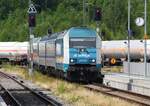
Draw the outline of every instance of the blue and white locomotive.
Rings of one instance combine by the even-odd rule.
[[[101,69],[101,54],[100,50],[101,46],[101,40],[97,33],[93,30],[89,28],[79,27],[74,27],[65,31],[58,33],[51,34],[50,36],[46,36],[42,38],[38,39],[36,39],[33,43],[33,56],[34,66],[36,67],[38,66],[42,72],[51,74],[66,78],[66,79],[74,81],[91,81],[89,82],[97,81],[102,82],[103,80],[103,76],[100,71]]]

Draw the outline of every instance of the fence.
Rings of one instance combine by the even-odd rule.
[[[145,76],[145,72],[146,74],[145,69],[145,64],[143,63],[130,62],[130,75],[144,76]],[[124,73],[129,74],[128,67],[128,62],[124,62],[123,65],[123,69]],[[146,76],[149,77],[150,77],[150,63],[147,63],[147,72]]]

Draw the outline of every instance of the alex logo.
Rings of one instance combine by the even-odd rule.
[[[78,57],[90,57],[90,55],[86,54],[79,54]]]

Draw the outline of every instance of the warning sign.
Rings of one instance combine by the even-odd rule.
[[[114,58],[112,58],[110,62],[112,63],[110,64],[115,64],[116,63],[116,59]]]
[[[32,4],[30,4],[29,7],[28,11],[26,11],[30,14],[36,14],[37,12],[37,11],[34,5]]]

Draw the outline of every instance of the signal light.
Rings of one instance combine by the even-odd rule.
[[[49,28],[47,32],[49,36],[50,35],[52,34],[52,30]]]
[[[28,23],[29,21],[29,27],[35,27],[36,25],[36,18],[35,14],[29,14],[29,18]]]
[[[99,8],[95,8],[95,12],[94,19],[96,21],[100,21],[101,19],[101,15],[102,17],[101,13],[101,9]]]

